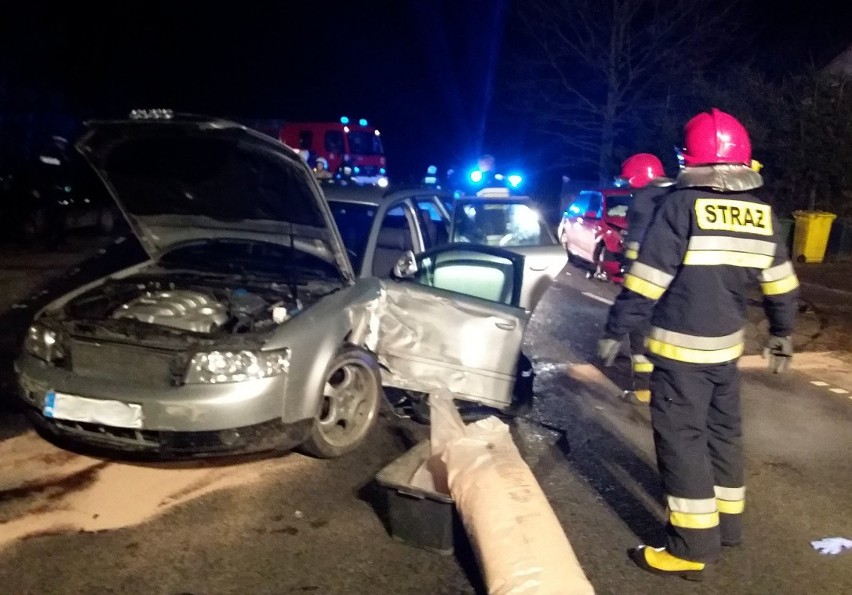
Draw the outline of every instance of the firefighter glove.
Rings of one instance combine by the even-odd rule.
[[[789,369],[791,360],[793,355],[793,346],[791,337],[770,336],[763,351],[763,357],[768,360],[769,370],[774,373],[783,373]]]
[[[605,367],[609,367],[613,365],[618,354],[621,344],[621,340],[610,338],[603,338],[598,341],[598,347],[597,354],[603,361]]]

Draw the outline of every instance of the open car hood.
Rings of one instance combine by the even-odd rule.
[[[156,259],[173,245],[202,238],[229,237],[246,238],[284,244],[293,244],[336,264],[345,279],[354,280],[354,274],[328,207],[310,171],[297,154],[281,143],[232,122],[191,117],[90,122],[76,146],[101,177],[151,257]]]

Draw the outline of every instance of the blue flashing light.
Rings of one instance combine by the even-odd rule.
[[[437,167],[433,165],[429,165],[427,169],[427,174],[433,175],[437,174]]]
[[[474,183],[478,183],[482,181],[483,177],[483,172],[477,169],[476,170],[472,170],[469,175],[470,180]]]
[[[353,170],[355,174],[361,173],[360,172],[360,168],[356,166]]]
[[[577,204],[573,204],[569,207],[568,212],[572,214],[579,214],[580,212],[580,208]]]
[[[513,174],[506,177],[509,183],[513,188],[517,188],[521,184],[523,180],[522,176],[518,174]]]
[[[366,119],[362,118],[359,121],[359,125],[362,126],[366,126],[368,125],[368,121]]]
[[[386,174],[386,169],[383,167],[379,169],[379,173],[382,175]]]
[[[350,121],[348,117],[344,116],[340,118],[340,123],[346,125],[347,123],[348,125]]]

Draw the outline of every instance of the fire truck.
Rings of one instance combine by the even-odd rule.
[[[309,163],[313,165],[320,156],[326,160],[330,172],[338,179],[361,185],[374,185],[385,188],[388,184],[386,165],[380,130],[369,125],[367,120],[362,118],[355,122],[344,116],[337,122],[287,122],[279,129],[279,140],[296,150],[307,151]]]

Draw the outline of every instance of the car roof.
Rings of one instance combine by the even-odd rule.
[[[322,189],[327,200],[331,202],[342,202],[379,207],[410,197],[435,196],[439,198],[452,197],[449,193],[442,192],[426,188],[418,188],[395,190],[389,191],[371,186],[354,186],[322,185]]]

